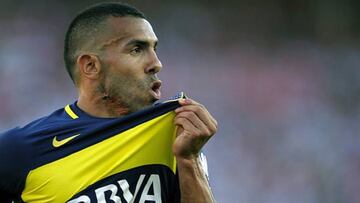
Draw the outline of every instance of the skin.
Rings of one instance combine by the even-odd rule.
[[[104,30],[107,34],[102,37],[98,47],[91,49],[82,49],[78,54],[75,73],[76,83],[79,92],[78,105],[82,110],[93,116],[107,118],[120,117],[139,110],[151,105],[158,99],[151,91],[152,84],[159,81],[157,74],[163,67],[156,53],[157,38],[149,22],[144,19],[132,17],[109,17]],[[181,202],[194,202],[198,203],[205,202],[215,202],[203,170],[201,169],[198,157],[199,153],[208,140],[214,135],[217,130],[217,122],[202,104],[190,99],[184,99],[179,101],[181,107],[175,110],[176,114],[174,122],[178,129],[177,136],[173,145],[173,152],[177,159],[181,197]]]

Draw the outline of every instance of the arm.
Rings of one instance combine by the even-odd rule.
[[[177,159],[181,200],[182,203],[213,203],[215,200],[210,189],[208,182],[199,160],[199,154],[202,148],[210,138],[214,135],[217,130],[217,123],[203,105],[189,99],[179,101],[182,106],[175,110],[176,114],[174,124],[178,126],[177,137],[173,146],[173,151]]]

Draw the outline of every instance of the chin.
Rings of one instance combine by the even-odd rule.
[[[149,107],[153,106],[154,104],[158,99],[152,97],[150,98],[149,98],[145,101],[144,102],[141,106],[140,104],[137,109],[138,111]]]

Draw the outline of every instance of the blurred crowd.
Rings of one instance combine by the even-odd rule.
[[[207,106],[219,123],[219,131],[206,147],[205,152],[208,158],[211,185],[218,203],[263,203],[360,203],[360,93],[360,24],[357,1],[314,0],[272,1],[259,0],[249,1],[157,1],[127,1],[145,12],[159,37],[159,54],[164,66],[160,76],[164,83],[163,90],[164,100],[179,91],[184,91],[191,97]],[[0,8],[0,131],[23,125],[32,120],[47,114],[76,100],[76,90],[66,72],[62,60],[62,48],[66,27],[78,11],[97,1],[11,1],[1,0]]]

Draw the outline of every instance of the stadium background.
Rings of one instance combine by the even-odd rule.
[[[359,1],[343,0],[269,0],[211,1],[200,0],[164,1],[131,1],[146,13],[160,40],[159,55],[165,67],[159,77],[164,81],[163,98],[171,97],[177,90],[182,90],[195,99],[203,102],[219,121],[219,131],[205,148],[208,158],[212,188],[219,202],[272,203],[353,203],[360,202],[360,116],[360,54],[359,45],[360,23]],[[65,30],[70,21],[79,10],[96,1],[69,1],[52,0],[42,1],[0,0],[0,131],[25,123],[72,102],[76,99],[76,91],[65,70],[62,60],[62,49]]]

